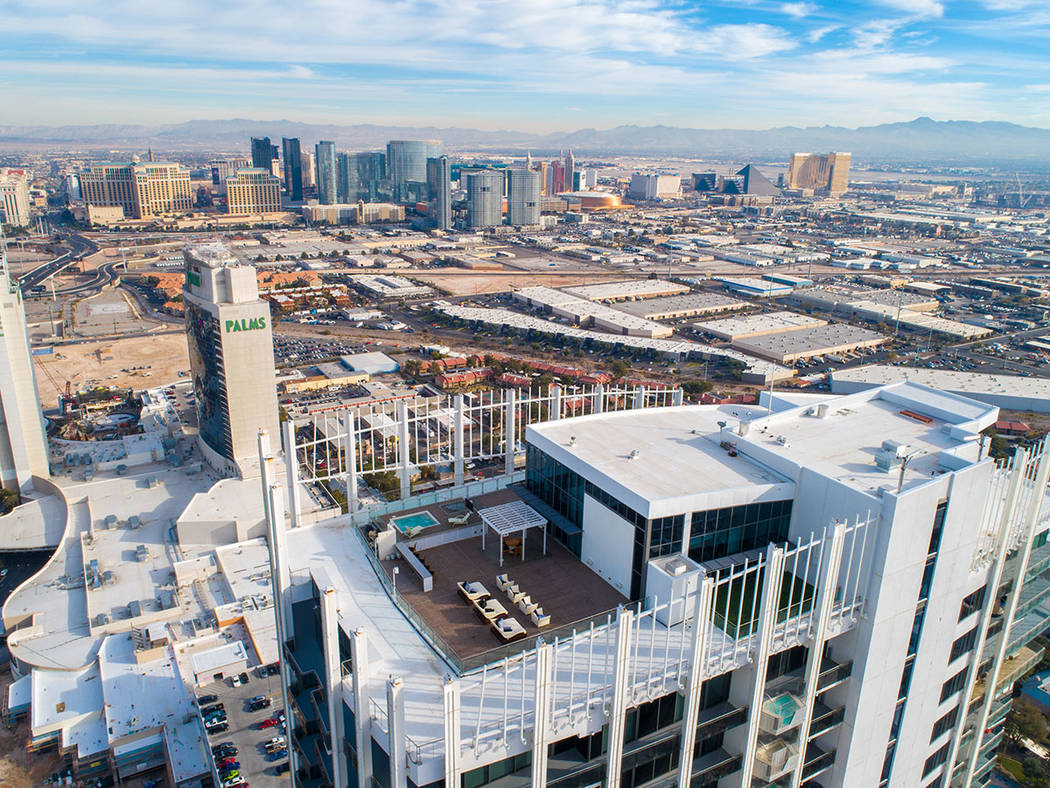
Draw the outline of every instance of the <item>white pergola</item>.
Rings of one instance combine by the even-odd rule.
[[[547,545],[547,520],[521,500],[482,509],[477,511],[486,527],[482,534],[482,549],[485,549],[485,535],[488,529],[492,530],[500,537],[499,566],[503,567],[503,546],[505,538],[513,534],[520,534],[522,539],[522,561],[525,555],[525,540],[528,529],[538,527],[543,531],[543,551],[546,555]]]

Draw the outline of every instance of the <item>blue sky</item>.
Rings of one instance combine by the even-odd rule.
[[[428,124],[549,131],[622,124],[760,128],[782,125],[867,125],[928,115],[937,119],[1002,120],[1050,128],[1050,0],[908,0],[767,2],[762,0],[335,0],[1,0],[0,9],[0,124],[161,123],[204,118],[290,119],[310,122]]]

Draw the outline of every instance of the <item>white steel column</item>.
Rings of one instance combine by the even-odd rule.
[[[791,788],[797,788],[801,785],[805,754],[812,722],[826,634],[842,559],[846,525],[837,522],[832,529],[829,543],[827,533],[824,537],[825,564],[820,575],[810,634],[805,672],[805,704],[799,736],[799,761],[791,777]]]
[[[644,389],[640,386],[636,386],[633,396],[633,409],[641,409],[644,404]]]
[[[321,597],[321,609],[324,628],[324,651],[327,685],[326,689],[329,724],[330,749],[332,754],[332,785],[341,786],[348,782],[346,758],[343,703],[343,686],[340,654],[336,591],[330,587],[323,590]]]
[[[605,390],[604,385],[598,384],[595,389],[594,396],[594,413],[604,413],[604,394]]]
[[[513,472],[514,468],[514,459],[516,440],[516,392],[512,389],[508,389],[506,393],[505,431],[505,473],[509,474]]]
[[[411,462],[409,440],[408,410],[407,401],[401,400],[397,402],[398,434],[398,447],[400,494],[402,501],[410,497],[410,466]]]
[[[463,485],[464,481],[464,400],[462,394],[456,394],[454,400],[454,434],[453,438],[454,454],[454,486],[458,487]]]
[[[358,508],[358,499],[359,495],[357,473],[356,438],[356,426],[354,414],[347,410],[344,414],[344,455],[346,496],[348,513],[354,513]]]
[[[278,649],[282,703],[286,718],[288,734],[294,736],[296,718],[290,702],[289,688],[291,679],[288,661],[285,657],[286,642],[294,635],[290,619],[290,594],[282,586],[286,548],[283,543],[285,510],[280,486],[272,483],[264,490],[264,510],[267,522],[271,580]],[[269,454],[269,442],[267,432],[261,431],[257,437],[261,461],[260,469],[264,485],[273,475],[273,459]],[[297,760],[296,747],[288,747],[290,781],[294,783],[294,776],[297,771]]]
[[[354,699],[355,745],[357,752],[357,784],[362,787],[370,785],[373,775],[371,738],[371,718],[369,688],[369,668],[366,631],[358,627],[351,639],[351,648],[352,678]]]
[[[634,614],[632,610],[621,606],[617,618],[617,628],[612,701],[609,710],[609,739],[608,743],[606,777],[604,783],[605,788],[620,788],[625,727],[626,707],[628,692],[629,668],[631,637],[633,630]]]
[[[550,714],[551,674],[551,645],[544,642],[542,637],[537,640],[535,652],[536,666],[533,743],[531,773],[532,787],[541,788],[546,785],[549,746],[548,745],[548,727]]]
[[[684,399],[684,393],[683,388],[679,387],[674,389],[673,394],[673,406],[682,406]]]
[[[444,692],[443,702],[444,718],[445,785],[457,788],[460,784],[460,756],[461,752],[460,735],[460,688],[452,676],[446,675],[443,688]]]
[[[296,446],[296,435],[294,422],[289,418],[283,425],[284,433],[284,446],[289,508],[292,528],[298,528],[301,524],[301,491],[299,485],[299,470]]]
[[[753,656],[755,679],[749,711],[746,743],[742,755],[741,780],[739,785],[750,786],[753,774],[755,749],[758,737],[760,715],[763,700],[772,632],[775,626],[783,572],[784,558],[784,549],[771,544],[767,548],[763,586],[761,594],[758,637]]]
[[[387,682],[387,707],[389,742],[390,788],[406,788],[407,782],[406,755],[407,751],[404,724],[404,712],[403,683],[400,678],[392,677]]]
[[[985,696],[975,730],[974,744],[966,773],[964,788],[972,786],[973,774],[983,741],[991,708],[996,696],[998,675],[1004,661],[1007,648],[1026,574],[1032,549],[1033,534],[1046,488],[1050,466],[1044,449],[1040,457],[1031,500],[1022,528],[1023,545],[1018,568],[1018,574],[1008,599],[1004,619],[1006,623],[1003,628],[994,660],[985,680]],[[1003,542],[1008,542],[1011,518],[1004,521]],[[1005,562],[1005,549],[999,557],[999,562]],[[1025,461],[1021,474],[1028,468]],[[982,652],[976,650],[974,659]]]
[[[553,384],[551,388],[552,402],[550,413],[550,420],[558,420],[561,418],[562,402],[562,387],[558,384]]]
[[[697,601],[693,623],[693,639],[690,665],[685,692],[685,707],[682,727],[678,782],[679,788],[689,788],[690,784],[703,681],[714,596],[714,577],[701,577],[696,596]],[[687,600],[683,600],[683,606],[687,605]]]
[[[999,519],[996,551],[990,579],[986,584],[985,598],[981,613],[979,635],[972,652],[978,659],[971,659],[966,685],[962,693],[962,698],[967,699],[972,695],[977,679],[979,656],[983,653],[987,639],[988,622],[998,599],[998,589],[1001,585],[1009,542],[1008,537],[1009,525],[1023,479],[1027,456],[1023,449],[1016,449],[1007,493]],[[954,771],[963,733],[965,727],[966,714],[956,726],[948,759],[945,768]],[[970,758],[968,766],[968,772],[963,786],[969,786],[969,773],[976,759]],[[972,753],[979,753],[980,736],[975,736]],[[1000,634],[1004,641],[1008,636],[1008,627],[1004,626]],[[998,674],[991,674],[993,685]],[[986,696],[992,694],[986,688]]]

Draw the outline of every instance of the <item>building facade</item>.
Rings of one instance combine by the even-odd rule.
[[[477,170],[465,172],[467,197],[467,226],[472,229],[478,229],[500,225],[502,221],[502,212],[504,177],[503,173],[495,170]]]
[[[80,173],[81,192],[85,202],[93,205],[122,207],[127,218],[146,219],[173,213],[187,212],[193,209],[194,198],[188,168],[180,164],[163,162],[119,164],[96,164]]]
[[[627,192],[630,198],[647,200],[664,199],[673,199],[681,196],[681,180],[678,176],[634,173]]]
[[[451,174],[449,160],[446,155],[427,159],[427,179],[429,210],[429,214],[436,228],[442,230],[448,230],[452,227],[451,190]]]
[[[388,177],[395,200],[405,201],[413,191],[418,192],[425,188],[427,177],[427,159],[441,156],[444,152],[443,142],[437,140],[390,140],[387,145],[386,164]]]
[[[281,182],[269,170],[251,168],[237,171],[235,175],[226,179],[227,201],[227,213],[237,215],[279,212],[281,208]]]
[[[1028,644],[1050,624],[1047,495],[1050,453],[1044,444],[1000,464],[985,456],[979,434],[999,415],[996,408],[906,382],[863,393],[776,407],[678,406],[562,418],[566,402],[554,393],[549,420],[524,429],[527,457],[524,473],[509,458],[502,496],[519,495],[514,524],[485,507],[484,494],[463,489],[478,524],[425,541],[377,530],[369,509],[348,516],[346,540],[305,528],[284,538],[283,509],[271,520],[276,563],[298,579],[289,591],[284,660],[294,717],[292,763],[298,785],[533,786],[898,786],[987,786],[1015,680],[1042,655]],[[443,594],[440,545],[523,526],[538,519],[551,539],[572,556],[536,580],[549,551],[456,565],[450,609],[463,604],[520,620],[517,579],[547,607],[612,590],[621,604],[579,618],[580,606],[511,642],[462,657],[461,632],[474,626],[469,615],[445,630],[422,598]],[[390,539],[409,544],[396,591],[379,559]],[[428,510],[425,502],[405,500],[383,512]],[[325,702],[315,702],[303,687],[322,686]],[[511,399],[506,435],[517,435]],[[436,584],[418,591],[417,573]],[[346,446],[361,444],[351,431]]]
[[[269,137],[251,138],[251,153],[252,167],[258,169],[262,169],[272,174],[276,174],[276,163],[278,160],[278,150],[277,146],[273,145]]]
[[[541,192],[540,173],[531,170],[511,168],[508,173],[508,224],[515,226],[525,226],[536,225],[540,224],[541,204]]]
[[[788,174],[788,187],[794,189],[810,189],[831,194],[842,194],[848,190],[851,154],[843,152],[825,154],[795,153],[791,155]]]
[[[252,168],[252,163],[250,159],[242,157],[236,157],[225,159],[219,159],[209,162],[209,166],[211,173],[211,179],[217,195],[225,195],[226,191],[226,179],[234,175],[238,170]]]
[[[337,179],[337,160],[334,142],[328,141],[319,141],[315,147],[315,161],[318,201],[323,204],[333,204],[338,202]]]
[[[0,168],[0,223],[17,227],[28,226],[30,219],[30,202],[27,173],[23,170],[11,168]]]
[[[282,138],[282,144],[284,185],[290,201],[299,202],[303,199],[303,179],[301,142],[300,138]]]
[[[21,291],[16,280],[10,276],[7,266],[6,249],[0,241],[0,382],[0,483],[4,488],[23,493],[33,490],[33,477],[47,479],[50,473],[48,447],[32,360]]]
[[[187,248],[184,252],[186,276],[183,292],[190,365],[196,399],[201,447],[210,464],[229,475],[249,475],[259,467],[255,436],[261,428],[278,435],[278,418],[270,309],[268,303],[259,298],[255,267],[241,263],[220,243],[209,243]]]

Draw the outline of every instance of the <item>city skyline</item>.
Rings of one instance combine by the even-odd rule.
[[[113,9],[95,1],[75,5],[55,0],[42,15],[38,6],[18,1],[0,13],[0,24],[12,34],[0,58],[5,70],[8,124],[169,123],[190,117],[293,116],[312,122],[423,122],[543,131],[634,122],[701,127],[767,128],[774,125],[842,124],[851,126],[908,120],[920,115],[1050,126],[1050,109],[1039,98],[1050,90],[1050,61],[1041,43],[1050,27],[1050,14],[1032,0],[820,2],[711,3],[699,6],[661,0],[542,2],[525,9],[506,3],[429,5],[412,1],[362,14],[352,3],[338,7],[265,5],[245,14],[235,5],[209,17],[193,2],[176,7]],[[199,18],[212,18],[211,33],[194,24]]]

